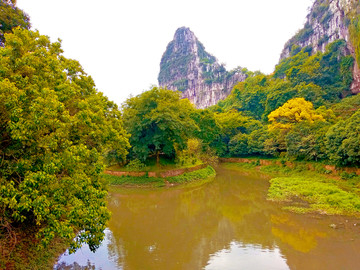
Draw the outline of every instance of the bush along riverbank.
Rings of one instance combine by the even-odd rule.
[[[238,159],[235,163],[224,163],[224,166],[230,169],[249,170],[256,170],[266,174],[270,177],[270,186],[268,192],[268,199],[283,204],[283,209],[298,213],[316,213],[332,215],[348,215],[360,217],[360,177],[347,168],[336,168],[336,171],[331,171],[323,168],[328,165],[302,162],[284,162],[280,160],[268,160],[265,162],[255,159],[250,162],[240,163]]]
[[[186,183],[197,180],[205,179],[216,175],[214,168],[210,166],[203,165],[201,166],[196,166],[191,168],[187,168],[172,170],[165,171],[154,173],[156,172],[128,172],[124,175],[123,172],[113,172],[107,171],[102,175],[107,181],[110,185],[115,185],[127,187],[160,187],[172,185],[176,185]]]

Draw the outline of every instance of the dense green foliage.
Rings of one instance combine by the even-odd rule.
[[[326,134],[326,144],[329,155],[329,159],[340,165],[353,165],[360,166],[360,110],[359,110],[348,119],[339,121],[339,122],[329,128],[328,132]]]
[[[13,29],[14,34],[6,34],[6,46],[0,49],[0,215],[0,237],[10,230],[25,229],[35,235],[44,247],[57,236],[71,242],[71,248],[77,248],[83,243],[88,243],[91,249],[96,248],[102,239],[104,230],[109,216],[105,201],[106,195],[105,184],[100,176],[104,168],[105,159],[125,160],[129,146],[127,134],[123,128],[120,113],[116,105],[96,90],[93,80],[84,72],[77,61],[66,59],[62,54],[60,42],[51,43],[47,37],[31,30]]]
[[[187,140],[186,146],[183,150],[176,149],[176,163],[180,165],[181,166],[190,166],[203,163],[201,161],[202,145],[201,141],[196,138],[192,138]]]
[[[30,27],[30,20],[28,16],[21,10],[17,8],[14,4],[9,4],[5,1],[1,1],[0,4],[0,44],[4,43],[5,39],[4,34],[7,33],[11,33],[13,27],[18,27],[18,26],[25,29],[29,29]],[[17,1],[13,1],[11,2],[15,2]]]
[[[333,138],[333,128],[329,129],[342,118],[346,119],[352,116],[360,106],[360,102],[357,96],[349,97],[352,74],[354,59],[346,54],[346,43],[342,40],[338,40],[328,45],[324,53],[319,52],[313,55],[308,48],[294,49],[291,57],[283,60],[277,65],[273,74],[267,75],[256,72],[243,71],[248,75],[246,80],[237,84],[228,98],[205,110],[192,110],[191,116],[198,126],[192,136],[201,140],[203,146],[212,148],[218,156],[246,156],[253,155],[286,156],[290,158],[309,160],[328,160],[339,165],[356,165],[358,157],[357,151],[345,154],[338,149],[334,151],[334,143],[330,139],[324,140],[324,138]],[[337,134],[340,144],[347,145],[346,138]],[[352,145],[356,145],[359,141],[354,137],[351,141]],[[352,157],[343,159],[348,155]]]
[[[218,136],[213,136],[209,145],[221,156],[243,156],[256,155],[281,156],[303,160],[327,160],[338,165],[357,166],[360,157],[357,145],[360,141],[356,134],[357,111],[360,107],[360,102],[357,96],[348,97],[352,80],[353,58],[345,54],[346,41],[338,40],[327,46],[326,52],[312,55],[307,48],[295,50],[292,56],[283,60],[277,65],[273,74],[249,73],[246,80],[237,84],[228,98],[207,110],[209,115],[212,111],[220,132]]]
[[[159,162],[159,155],[163,154],[170,157],[174,157],[175,153],[175,146],[179,149],[184,148],[187,141],[198,127],[195,122],[191,117],[191,113],[195,110],[192,104],[186,99],[180,99],[180,93],[155,87],[135,97],[130,98],[124,103],[123,108],[124,123],[127,131],[131,135],[130,142],[132,146],[130,152],[132,158],[137,158],[144,161],[152,156],[156,156]]]

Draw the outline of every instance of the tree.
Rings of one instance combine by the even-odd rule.
[[[326,133],[330,126],[331,126],[329,122],[321,121],[317,121],[313,123],[310,123],[306,121],[303,121],[294,126],[289,133],[288,132],[285,138],[287,151],[288,156],[294,157],[298,159],[311,160],[316,160],[323,159],[327,158],[326,151],[326,147],[324,138]]]
[[[240,133],[245,133],[248,126],[251,120],[251,118],[243,115],[239,112],[233,109],[227,111],[223,113],[217,113],[213,116],[215,116],[216,123],[220,130],[220,136],[213,142],[211,146],[215,148],[216,151],[219,156],[225,156],[229,154],[229,143],[232,137]]]
[[[285,138],[289,131],[298,123],[305,121],[309,123],[313,123],[316,121],[324,121],[323,116],[315,111],[312,103],[307,101],[303,98],[295,98],[288,101],[282,106],[272,112],[268,115],[268,119],[270,123],[268,127],[269,129],[269,137],[265,143],[265,151],[270,154],[277,155],[286,151],[287,150]]]
[[[270,113],[284,104],[284,103],[293,98],[297,95],[297,90],[292,87],[290,82],[288,81],[277,79],[273,79],[271,82],[265,104],[265,108],[264,113],[262,117],[265,121],[266,120],[269,113]]]
[[[185,147],[186,142],[198,128],[195,122],[190,116],[195,109],[188,99],[180,99],[180,92],[155,87],[150,90],[143,93],[135,97],[129,98],[123,105],[123,109],[124,123],[127,131],[131,134],[130,141],[132,147],[131,150],[132,157],[140,159],[144,161],[151,156],[156,156],[157,162],[159,162],[159,155],[164,154],[172,157],[175,153],[175,143],[180,149]]]
[[[302,121],[308,121],[312,123],[315,121],[325,121],[322,115],[316,113],[311,102],[306,101],[304,98],[295,98],[288,101],[282,106],[272,112],[268,115],[268,119],[270,123],[269,129],[284,129],[286,130],[291,128],[293,124],[298,123]]]
[[[229,152],[231,156],[241,156],[246,155],[249,153],[248,140],[249,135],[244,133],[238,133],[237,135],[233,136],[229,142]]]
[[[195,130],[194,135],[195,138],[199,138],[202,142],[202,146],[206,147],[210,145],[216,140],[219,138],[220,134],[220,128],[216,122],[215,115],[216,114],[207,109],[198,109],[193,112],[191,116],[194,120],[199,128],[198,130]]]
[[[326,134],[326,141],[327,152],[330,160],[339,165],[346,166],[344,165],[360,166],[360,110],[356,110],[358,111],[349,118],[350,119],[340,121],[336,124],[330,128]]]
[[[116,151],[119,157],[125,158],[129,147],[128,137],[123,127],[120,113],[116,105],[96,90],[93,80],[84,72],[77,61],[66,59],[62,54],[60,42],[51,43],[47,37],[31,31],[17,28],[13,30],[14,34],[6,34],[5,47],[0,49],[0,189],[0,215],[2,219],[0,226],[0,235],[3,235],[6,226],[20,230],[26,229],[36,235],[44,247],[57,236],[71,242],[71,248],[75,249],[87,242],[93,251],[103,238],[103,231],[109,218],[109,212],[106,207],[106,194],[105,184],[100,175],[104,168],[104,158],[109,151]]]
[[[245,114],[255,118],[259,120],[264,112],[265,108],[265,103],[268,93],[267,89],[269,82],[269,77],[262,74],[255,74],[254,76],[250,76],[243,82],[241,82],[234,86],[233,93],[232,93],[236,98],[235,100],[237,105],[237,109]]]
[[[3,46],[4,42],[4,34],[7,33],[11,33],[12,29],[12,28],[20,26],[21,28],[28,29],[30,28],[30,20],[28,16],[21,10],[16,7],[16,1],[1,1],[0,4],[0,46]]]
[[[257,153],[258,147],[263,141],[259,138],[259,144],[253,142],[253,135],[257,133],[262,127],[261,122],[251,117],[245,116],[241,113],[233,109],[222,113],[216,113],[215,116],[216,122],[220,129],[219,137],[214,141],[211,145],[216,151],[218,155],[222,156],[233,155],[237,156]],[[256,150],[252,151],[248,146],[248,144],[255,146],[256,144]]]
[[[191,138],[189,139],[188,139],[186,144],[186,148],[182,150],[175,149],[176,151],[176,162],[182,166],[190,165],[194,165],[197,163],[201,161],[202,145],[202,141],[196,138]]]

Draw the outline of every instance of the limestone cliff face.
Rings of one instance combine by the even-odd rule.
[[[355,10],[359,8],[359,0],[315,0],[315,1],[307,17],[307,20],[303,28],[293,37],[286,43],[280,57],[280,60],[290,56],[291,51],[296,45],[302,48],[307,47],[311,48],[313,53],[320,51],[324,52],[327,45],[332,42],[339,39],[344,39],[347,43],[347,50],[344,54],[352,54],[356,59],[354,47],[350,40],[349,26],[351,13]],[[360,76],[359,63],[355,63],[353,73],[354,80],[351,86],[352,93],[360,93]]]
[[[184,27],[177,29],[172,41],[168,45],[165,52],[162,57],[160,65],[160,72],[158,78],[160,87],[165,87],[169,89],[181,91],[183,98],[187,98],[198,108],[205,108],[209,106],[214,105],[220,100],[225,99],[230,93],[233,87],[237,82],[245,80],[246,76],[240,69],[228,72],[223,65],[219,64],[216,58],[210,54],[206,52],[204,46],[198,40],[192,31],[189,28]]]

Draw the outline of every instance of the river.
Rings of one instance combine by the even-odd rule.
[[[124,189],[113,187],[109,191],[108,207],[112,215],[105,233],[106,237],[99,249],[93,254],[86,245],[73,254],[63,254],[54,269],[98,269],[109,270],[113,269],[136,270],[150,269],[159,270],[191,269],[220,270],[256,269],[277,270],[288,269],[297,270],[360,269],[360,220],[347,217],[317,215],[313,214],[303,215],[282,211],[281,204],[265,200],[269,185],[268,177],[256,172],[244,172],[228,169],[219,166],[215,180],[178,187],[155,189]]]

